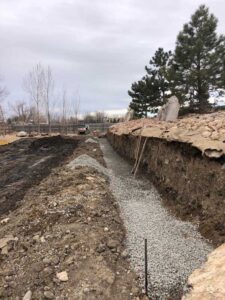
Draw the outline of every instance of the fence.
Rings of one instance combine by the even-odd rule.
[[[79,125],[80,124],[70,124],[66,125],[56,124],[52,124],[51,127],[51,132],[54,133],[69,133],[67,134],[77,133]],[[38,125],[28,124],[24,125],[11,125],[11,130],[15,132],[24,131],[28,133],[34,132],[38,132]],[[85,125],[89,125],[90,132],[91,131],[97,130],[103,132],[107,130],[111,125],[114,125],[111,123],[92,123],[88,124],[88,123]],[[40,132],[43,133],[48,133],[49,131],[49,126],[46,124],[40,124]]]
[[[6,124],[2,122],[2,124],[0,121],[0,135],[4,135],[9,134],[12,132],[12,127],[11,126]]]

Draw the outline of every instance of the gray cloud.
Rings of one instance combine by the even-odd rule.
[[[70,94],[79,89],[83,111],[87,111],[126,108],[130,101],[127,92],[132,82],[139,79],[144,73],[144,67],[159,46],[173,50],[177,34],[181,30],[184,23],[189,21],[191,15],[203,1],[196,0],[113,0],[41,0],[37,1],[31,0],[1,0],[0,5],[0,73],[4,78],[10,92],[9,100],[14,101],[26,97],[22,87],[22,80],[27,71],[35,64],[39,62],[51,65],[54,72],[57,89],[66,86]],[[225,22],[223,17],[225,12],[223,0],[206,0],[205,3],[219,19],[218,32],[222,32],[225,27]]]

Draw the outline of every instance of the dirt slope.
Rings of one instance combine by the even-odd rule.
[[[49,137],[51,138],[29,139],[22,139],[11,144],[5,145],[0,147],[0,158],[1,162],[0,175],[0,215],[15,208],[23,197],[28,189],[34,185],[39,183],[44,177],[48,176],[51,170],[64,162],[68,156],[72,154],[79,141],[74,139],[60,136]]]
[[[23,199],[20,203],[19,207],[9,214],[2,215],[0,229],[0,299],[21,299],[26,295],[30,299],[48,299],[64,300],[69,299],[116,299],[142,299],[137,281],[137,277],[130,268],[127,258],[127,253],[124,248],[125,231],[119,214],[119,210],[109,190],[109,185],[106,177],[90,167],[79,167],[72,171],[66,165],[55,169],[37,185],[26,191]],[[100,162],[104,161],[98,145],[79,143],[71,159],[85,153],[95,158]]]

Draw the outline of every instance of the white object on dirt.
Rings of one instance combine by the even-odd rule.
[[[180,107],[179,101],[177,97],[175,96],[173,96],[169,98],[166,104],[162,106],[158,114],[158,119],[161,121],[175,121],[177,120]]]
[[[23,300],[31,300],[32,294],[33,293],[29,290],[30,291],[27,291],[23,298]]]
[[[56,274],[56,275],[59,280],[63,282],[69,281],[68,280],[68,275],[66,271],[63,271]]]
[[[17,133],[17,137],[27,137],[27,133],[25,131],[21,131]]]
[[[3,225],[8,223],[10,219],[11,218],[4,218],[3,221],[2,219],[0,223]]]
[[[16,236],[14,239],[13,235],[9,235],[5,236],[6,237],[0,239],[0,245],[1,253],[4,254],[8,254],[8,250],[7,246],[8,242],[13,241],[17,241],[18,239]]]
[[[92,138],[88,138],[85,142],[86,143],[98,143],[98,141]]]

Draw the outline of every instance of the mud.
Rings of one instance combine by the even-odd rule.
[[[0,173],[0,215],[16,208],[28,189],[32,186],[36,185],[44,178],[49,175],[52,169],[64,163],[68,156],[72,154],[74,149],[76,148],[79,142],[79,139],[69,138],[59,136],[50,137],[37,139],[22,139],[0,147],[0,160],[1,164]]]
[[[225,167],[223,159],[217,160],[209,159],[202,156],[199,150],[185,143],[171,142],[154,138],[148,138],[141,165],[141,169],[138,174],[145,174],[157,187],[161,194],[164,200],[164,204],[178,217],[192,222],[197,225],[202,235],[208,239],[215,245],[219,245],[225,242],[225,185],[224,181]],[[109,133],[108,138],[114,149],[127,159],[134,163],[137,137],[126,135],[118,135]],[[142,146],[144,139],[142,138]]]

